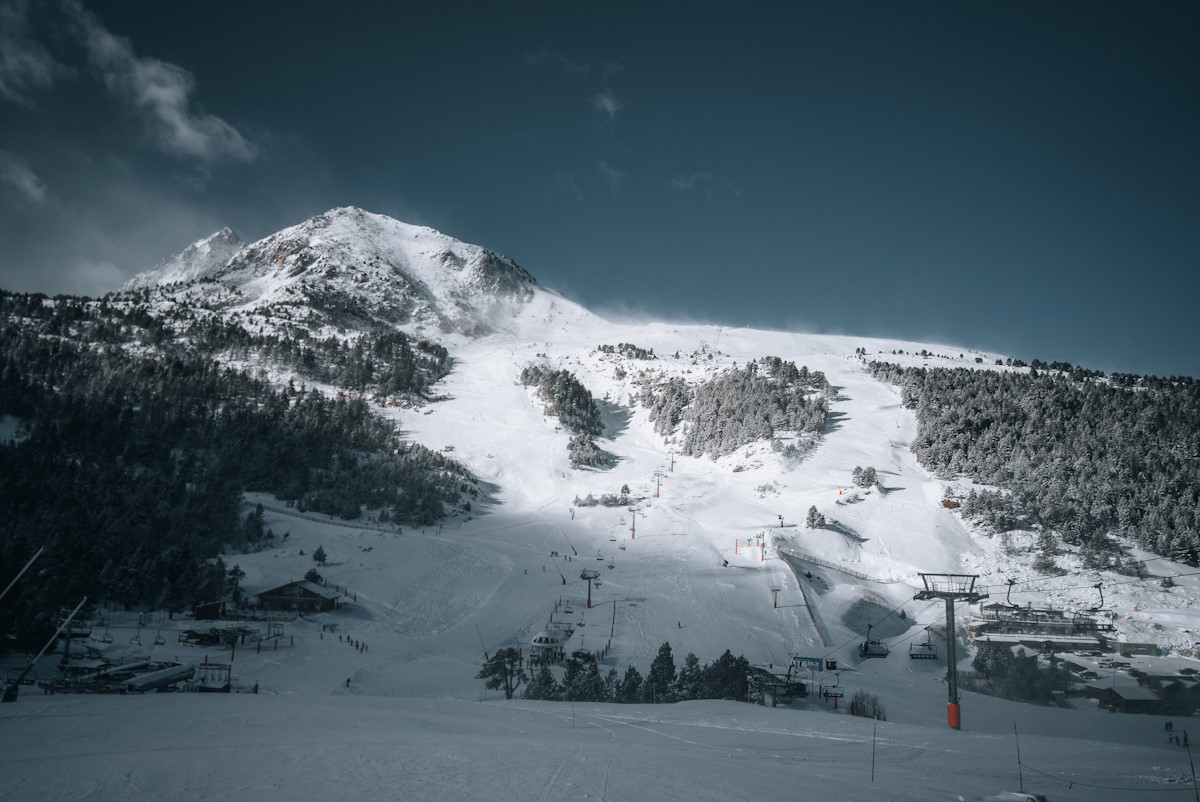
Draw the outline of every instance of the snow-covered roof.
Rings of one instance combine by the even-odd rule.
[[[301,580],[297,581],[292,581],[285,584],[261,591],[256,596],[273,595],[286,589],[294,587],[302,588],[312,594],[325,599],[336,599],[341,598],[342,594],[326,587],[307,580]]]

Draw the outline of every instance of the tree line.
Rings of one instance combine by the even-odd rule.
[[[535,700],[628,703],[666,703],[702,699],[746,700],[749,664],[743,656],[733,657],[729,649],[714,661],[701,665],[696,654],[688,653],[678,671],[669,642],[664,642],[644,677],[635,666],[629,665],[622,676],[614,667],[601,676],[596,660],[569,659],[562,681],[558,680],[545,662],[532,668],[532,675],[527,674],[517,648],[507,647],[488,657],[477,675],[491,690],[503,690],[510,700],[523,685],[522,698]]]
[[[921,464],[943,477],[965,476],[978,483],[1002,488],[1002,493],[975,493],[963,506],[964,513],[996,532],[1038,526],[1080,550],[1086,566],[1112,567],[1122,558],[1114,535],[1158,554],[1194,564],[1200,559],[1200,384],[1190,381],[1099,379],[1089,372],[1008,371],[907,367],[872,361],[872,374],[900,386],[904,406],[915,410],[920,428],[910,448]]]
[[[281,388],[186,349],[136,347],[129,341],[94,341],[87,305],[76,299],[49,299],[0,293],[0,416],[18,422],[16,436],[0,443],[0,564],[20,566],[41,546],[47,547],[33,571],[4,599],[0,625],[26,647],[46,632],[60,606],[76,603],[81,596],[172,610],[222,598],[228,573],[219,556],[224,549],[255,549],[274,536],[254,517],[238,520],[243,491],[264,491],[308,509],[353,519],[365,509],[380,509],[399,522],[427,526],[455,510],[467,510],[479,491],[465,468],[447,457],[401,439],[393,425],[374,414],[366,401],[341,395],[334,398],[290,383]],[[109,321],[114,329],[133,324]]]

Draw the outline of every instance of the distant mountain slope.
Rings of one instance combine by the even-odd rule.
[[[124,284],[123,290],[128,290],[177,284],[186,284],[212,274],[223,266],[245,246],[233,229],[226,227],[213,234],[190,245],[177,255],[163,260],[153,268],[134,277]]]

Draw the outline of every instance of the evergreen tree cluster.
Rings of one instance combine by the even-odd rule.
[[[979,644],[972,666],[984,680],[983,689],[992,695],[1005,699],[1043,704],[1054,704],[1061,696],[1067,685],[1065,673],[1058,658],[1050,652],[1048,669],[1042,671],[1039,666],[1036,655],[1026,655],[1023,648],[1013,651],[1011,644],[983,642]]]
[[[871,362],[872,374],[901,386],[903,404],[916,412],[920,428],[911,449],[924,466],[946,477],[964,475],[977,482],[1011,491],[1003,496],[976,494],[964,503],[964,513],[980,517],[1001,532],[1021,517],[1029,527],[1037,523],[1058,533],[1062,540],[1081,549],[1085,561],[1096,568],[1107,564],[1112,550],[1109,535],[1122,536],[1153,552],[1195,564],[1200,556],[1200,459],[1200,384],[1189,381],[1171,382],[1150,377],[1131,382],[1098,381],[1080,369],[1071,374],[960,369],[903,368],[893,364]]]
[[[629,487],[624,485],[620,494],[604,493],[598,498],[591,493],[582,498],[576,496],[573,502],[573,506],[583,508],[599,506],[612,508],[626,506],[632,502],[629,496]]]
[[[852,480],[855,485],[864,488],[869,488],[873,487],[877,484],[878,480],[876,469],[871,465],[864,469],[860,466],[856,466],[852,473]]]
[[[607,467],[610,463],[610,456],[597,446],[590,434],[583,433],[571,437],[568,443],[568,454],[572,468],[591,467]]]
[[[525,688],[522,698],[539,700],[626,703],[664,703],[702,699],[724,699],[740,701],[746,699],[749,662],[743,657],[733,657],[729,650],[710,664],[701,665],[696,655],[689,653],[677,673],[670,643],[663,643],[644,678],[635,666],[628,666],[621,676],[614,667],[603,677],[595,660],[568,660],[563,680],[559,682],[544,663],[533,674]]]
[[[539,398],[543,401],[546,413],[557,417],[564,427],[575,433],[596,436],[602,435],[604,427],[600,411],[591,394],[574,374],[564,369],[555,371],[536,365],[531,365],[522,370],[520,381],[525,386],[536,386]]]
[[[52,300],[41,294],[14,294],[0,290],[0,309],[6,322],[25,321],[41,327],[46,333],[66,339],[97,344],[154,347],[175,356],[188,355],[241,360],[262,360],[296,372],[300,377],[369,396],[382,402],[428,397],[431,386],[449,373],[452,362],[444,346],[394,330],[363,332],[352,338],[340,336],[315,337],[307,327],[276,319],[265,309],[252,316],[235,313],[234,320],[178,305],[154,310],[139,300],[148,297],[145,292],[94,300],[59,295]],[[250,331],[251,319],[257,319],[259,331]],[[283,334],[269,330],[283,328]]]
[[[661,385],[657,393],[652,389],[649,382],[643,385],[640,397],[641,403],[649,409],[649,418],[654,424],[654,431],[665,437],[670,436],[683,420],[686,409],[691,403],[695,394],[689,384],[682,377],[672,377]]]
[[[619,343],[616,347],[609,345],[601,345],[597,347],[599,352],[609,354],[618,354],[630,359],[645,360],[652,360],[656,359],[653,349],[644,349],[629,343]]]
[[[828,410],[828,396],[833,392],[824,374],[776,357],[770,356],[727,371],[714,378],[691,387],[678,376],[663,383],[656,392],[647,381],[643,386],[641,401],[650,408],[650,416],[658,433],[668,437],[681,422],[686,427],[680,451],[691,456],[709,454],[716,458],[755,441],[774,439],[776,432],[790,431],[815,436],[822,430]]]
[[[0,294],[0,416],[13,416],[21,423],[18,437],[0,444],[0,563],[19,566],[42,545],[36,581],[22,581],[5,599],[0,621],[44,632],[54,611],[83,597],[177,610],[223,597],[226,570],[218,556],[224,547],[252,550],[274,535],[262,531],[261,514],[239,522],[238,511],[244,491],[267,491],[303,507],[355,519],[363,507],[382,508],[402,523],[430,524],[478,493],[465,469],[442,455],[400,440],[393,425],[372,414],[367,402],[288,386],[277,390],[264,381],[188,351],[135,348],[127,341],[92,340],[101,323],[89,327],[89,302]]]

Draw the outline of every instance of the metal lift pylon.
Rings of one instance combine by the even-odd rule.
[[[947,682],[949,694],[948,715],[949,727],[956,730],[961,729],[961,713],[957,682],[957,663],[954,621],[954,603],[959,600],[973,603],[988,598],[988,594],[976,592],[974,588],[978,575],[953,574],[935,574],[919,573],[925,588],[914,595],[914,600],[944,599],[946,604]]]

